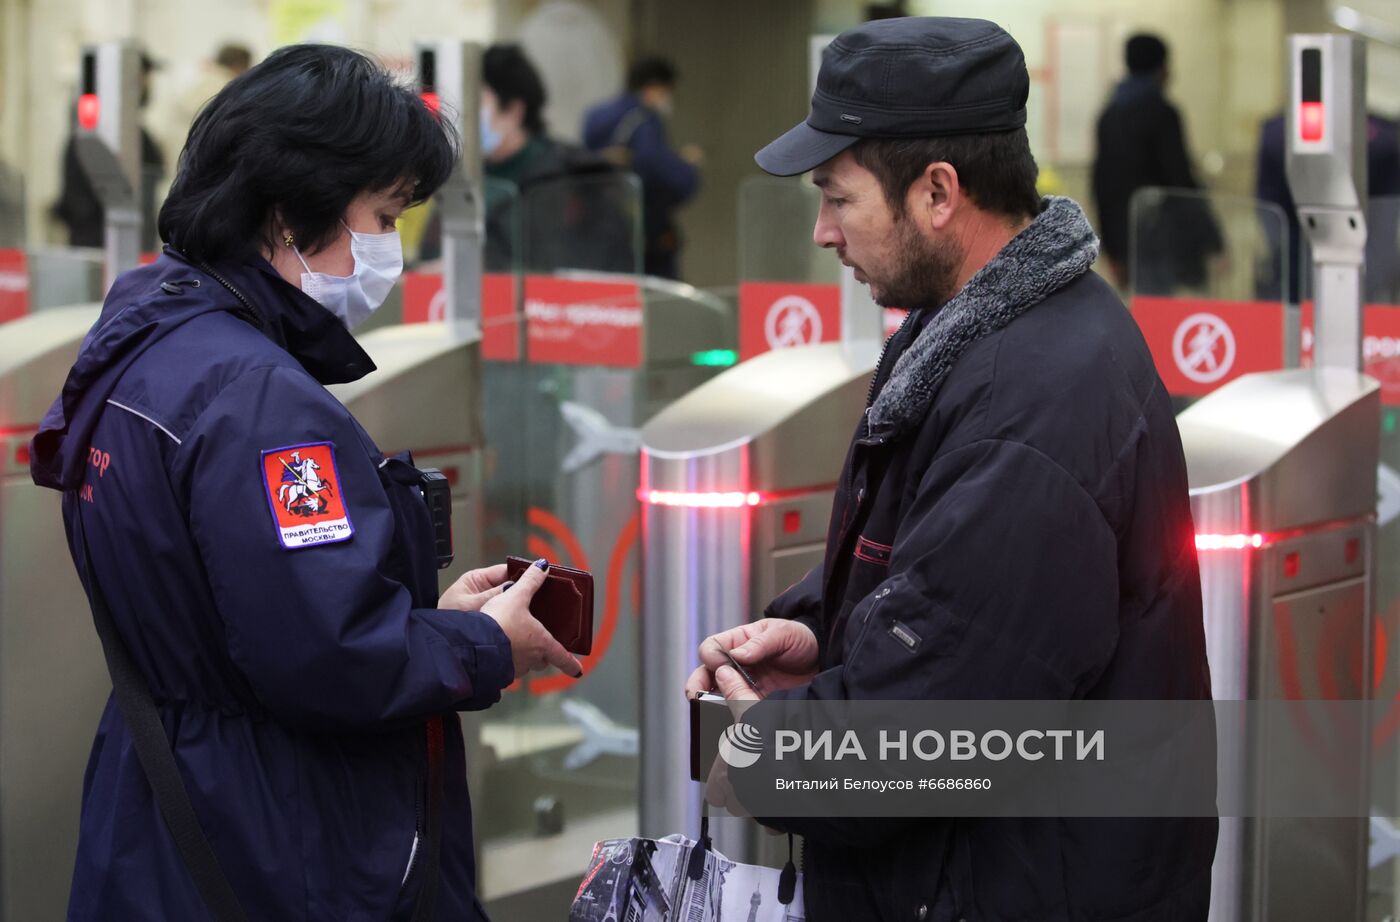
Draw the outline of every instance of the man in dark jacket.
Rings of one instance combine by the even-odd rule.
[[[1125,61],[1129,74],[1117,87],[1098,120],[1096,154],[1093,166],[1093,193],[1099,217],[1103,253],[1116,282],[1123,286],[1132,284],[1139,293],[1170,294],[1179,286],[1196,287],[1205,283],[1208,259],[1223,250],[1219,229],[1207,204],[1198,196],[1178,195],[1163,202],[1139,227],[1137,267],[1130,264],[1131,219],[1130,204],[1133,194],[1143,187],[1161,187],[1190,192],[1201,190],[1192,170],[1180,115],[1163,93],[1168,77],[1168,47],[1155,35],[1139,34],[1130,38],[1125,47]],[[1138,269],[1141,278],[1130,277]]]
[[[1090,270],[1098,245],[1080,207],[1066,198],[1039,200],[1024,123],[1028,78],[1020,48],[1001,28],[983,21],[934,18],[873,22],[838,37],[827,51],[808,120],[757,154],[762,168],[784,176],[810,170],[823,196],[814,238],[836,251],[879,302],[914,308],[881,359],[836,491],[824,563],[772,602],[765,619],[707,638],[687,691],[717,689],[732,699],[754,697],[723,654],[748,668],[767,697],[792,700],[1209,699],[1201,598],[1183,452],[1169,401],[1140,333],[1110,288]],[[771,820],[805,837],[804,896],[810,919],[989,920],[1181,922],[1206,919],[1216,828],[1215,819],[956,818]]]
[[[678,279],[680,239],[673,212],[692,198],[699,189],[701,152],[691,144],[674,151],[669,142],[664,118],[670,114],[677,74],[670,63],[660,58],[643,58],[629,71],[627,91],[590,109],[585,116],[582,137],[587,148],[606,153],[635,172],[643,184],[644,268],[645,274]]]

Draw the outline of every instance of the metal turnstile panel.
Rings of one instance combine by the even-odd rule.
[[[1262,645],[1262,699],[1314,702],[1354,699],[1370,670],[1363,667],[1368,654],[1367,579],[1357,578],[1275,598],[1271,610],[1271,641]],[[1257,850],[1258,922],[1364,918],[1367,827],[1366,818],[1265,817],[1256,821]],[[1276,793],[1273,766],[1286,764],[1296,785],[1298,768],[1288,753],[1326,749],[1328,756],[1306,780],[1320,789],[1356,791],[1359,809],[1364,811],[1370,736],[1368,728],[1348,725],[1346,720],[1324,723],[1301,711],[1297,720],[1282,727],[1270,720],[1258,753],[1264,799]],[[1285,545],[1268,555],[1279,561],[1292,550]]]
[[[86,600],[72,565],[61,518],[61,497],[30,482],[27,442],[54,396],[60,391],[82,339],[98,316],[97,304],[48,310],[10,322],[0,338],[0,497],[0,922],[64,917],[75,855],[84,774],[99,717],[111,687]]]
[[[0,872],[0,921],[63,918],[74,862],[84,773],[97,724],[111,685],[85,597],[72,566],[61,523],[61,496],[33,485],[26,476],[0,480]]]
[[[706,636],[759,616],[768,602],[822,560],[834,489],[850,434],[862,410],[876,356],[836,343],[768,352],[725,372],[660,413],[643,429],[643,492],[664,494],[647,503],[644,513],[643,662],[641,834],[648,835],[698,829],[702,791],[689,778],[688,715],[683,697],[665,692],[696,667],[698,643]],[[760,846],[751,821],[719,816],[710,825],[716,848],[737,860],[782,862],[783,857]],[[715,500],[731,503],[727,508],[691,508]]]
[[[1298,701],[1301,709],[1315,701],[1366,700],[1372,683],[1367,603],[1376,496],[1371,470],[1376,461],[1379,406],[1376,381],[1346,369],[1325,368],[1247,375],[1213,392],[1178,417],[1187,459],[1200,560],[1207,649],[1215,699],[1237,701]],[[1222,786],[1256,800],[1260,811],[1223,818],[1212,870],[1211,922],[1298,922],[1319,918],[1359,920],[1364,885],[1368,742],[1337,724],[1322,723],[1306,731],[1271,720],[1269,710],[1259,709],[1247,729],[1247,745],[1222,747],[1218,770]],[[1315,779],[1335,794],[1345,781],[1348,819],[1282,819],[1273,814],[1280,791],[1294,792],[1302,753],[1323,751],[1357,774]]]
[[[482,437],[480,401],[479,339],[452,340],[443,322],[382,327],[358,338],[378,369],[358,381],[332,387],[331,392],[341,400],[385,453],[411,451],[418,467],[440,467],[452,486],[454,563],[439,576],[443,588],[466,570],[481,565],[483,508],[480,485]]]

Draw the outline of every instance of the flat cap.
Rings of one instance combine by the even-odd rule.
[[[864,138],[918,138],[1008,131],[1025,126],[1029,79],[1022,49],[1004,29],[986,20],[940,17],[909,17],[874,21],[840,34],[825,50],[808,118],[758,152],[754,159],[768,173],[785,176],[809,171]]]

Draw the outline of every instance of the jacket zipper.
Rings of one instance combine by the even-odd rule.
[[[401,889],[407,882],[415,865],[424,829],[423,814],[423,800],[426,795],[426,786],[419,791],[416,789],[414,799],[415,825],[414,836],[410,852],[408,863],[401,881]]]
[[[408,863],[401,881],[401,889],[406,885],[416,862],[420,841],[420,833],[415,829],[415,835],[412,844]]]
[[[867,611],[860,625],[860,631],[848,657],[845,661],[848,665],[853,660],[863,644],[869,631],[873,616],[884,600],[891,593],[891,588],[887,586],[876,593],[874,602]]]
[[[204,272],[232,294],[242,304],[242,309],[233,312],[260,331],[265,327],[261,316],[244,294],[206,263],[196,263],[197,268]]]
[[[869,436],[869,412],[876,394],[877,385],[881,377],[881,373],[891,345],[897,339],[903,336],[912,316],[911,312],[903,320],[898,330],[883,343],[868,389],[865,407],[860,426],[860,433],[856,439],[857,444],[870,445],[884,444],[884,437],[873,439]],[[843,492],[849,497],[854,475],[854,462],[847,469]]]
[[[869,435],[869,412],[876,394],[876,388],[892,343],[898,338],[903,338],[913,315],[911,311],[901,323],[900,328],[883,343],[868,390],[865,409],[862,416],[855,441],[857,445],[876,446],[883,445],[886,440],[885,436],[873,437]],[[849,536],[847,529],[850,522],[848,515],[859,513],[860,502],[856,500],[854,513],[851,512],[849,502],[843,516],[838,539],[840,549],[844,549]],[[841,494],[850,497],[854,479],[855,455],[853,451],[841,485]],[[833,622],[827,637],[828,648],[836,643],[836,628],[844,626]],[[832,575],[828,569],[823,581],[823,596],[829,589]]]
[[[868,389],[864,412],[861,420],[860,433],[855,441],[860,444],[872,444],[869,438],[869,426],[868,415],[876,394],[876,390],[891,343],[896,339],[901,337],[910,321],[911,314],[906,315],[898,330],[883,343]],[[849,496],[854,474],[854,463],[846,471],[845,493]]]
[[[872,404],[876,394],[876,388],[884,362],[890,346],[893,341],[902,335],[909,324],[913,315],[912,312],[906,315],[899,328],[883,343],[876,367],[868,389],[866,403],[867,410]]]

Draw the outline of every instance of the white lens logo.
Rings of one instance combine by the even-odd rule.
[[[718,749],[720,757],[730,766],[736,768],[746,768],[756,763],[762,752],[763,745],[762,736],[756,728],[743,722],[737,722],[725,730],[721,736]]]

